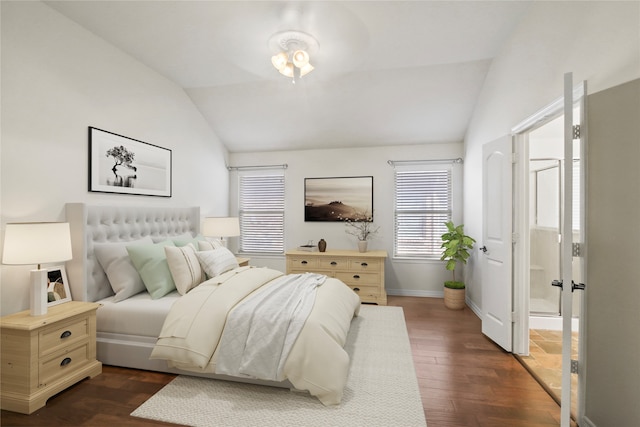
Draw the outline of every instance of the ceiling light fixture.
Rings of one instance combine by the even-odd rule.
[[[273,65],[282,75],[292,78],[292,82],[295,84],[297,80],[312,71],[314,68],[310,63],[310,55],[318,51],[319,45],[316,39],[312,36],[300,31],[290,30],[277,33],[270,38],[269,43],[270,48],[275,54],[271,59]]]

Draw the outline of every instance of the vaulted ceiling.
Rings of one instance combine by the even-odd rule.
[[[129,54],[183,88],[224,144],[233,152],[454,142],[463,140],[473,109],[492,61],[500,51],[528,9],[529,1],[310,1],[298,3],[266,1],[46,1],[48,5],[103,39]],[[319,49],[310,59],[316,69],[295,84],[272,67],[269,40],[273,34],[286,30],[301,30],[318,39]]]

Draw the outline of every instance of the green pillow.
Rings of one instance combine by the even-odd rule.
[[[175,245],[176,246],[180,247],[185,246],[192,243],[195,248],[199,247],[197,242],[200,240],[204,240],[204,237],[202,235],[198,234],[198,235],[194,237],[190,235],[188,236],[185,235],[183,236],[172,237],[171,239]]]
[[[147,290],[153,299],[158,299],[176,289],[168,264],[164,248],[166,246],[175,246],[171,239],[154,244],[136,245],[131,245],[127,246],[127,251],[132,262],[139,274]]]

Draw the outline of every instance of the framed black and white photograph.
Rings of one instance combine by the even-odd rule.
[[[89,191],[125,194],[171,197],[172,193],[172,154],[171,150],[89,126]]]
[[[61,265],[61,266],[50,267],[47,270],[48,281],[47,286],[47,305],[52,306],[73,300],[72,299],[66,274],[65,267]]]
[[[310,222],[319,221],[323,222],[330,221],[373,221],[373,176],[359,176],[355,177],[317,178],[305,178],[305,221]]]

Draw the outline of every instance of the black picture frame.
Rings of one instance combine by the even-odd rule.
[[[343,222],[347,220],[352,221],[373,221],[373,176],[356,176],[349,177],[305,178],[305,207],[305,222]]]
[[[89,180],[88,184],[90,192],[111,193],[165,197],[172,197],[172,151],[168,149],[94,127],[89,127]]]

